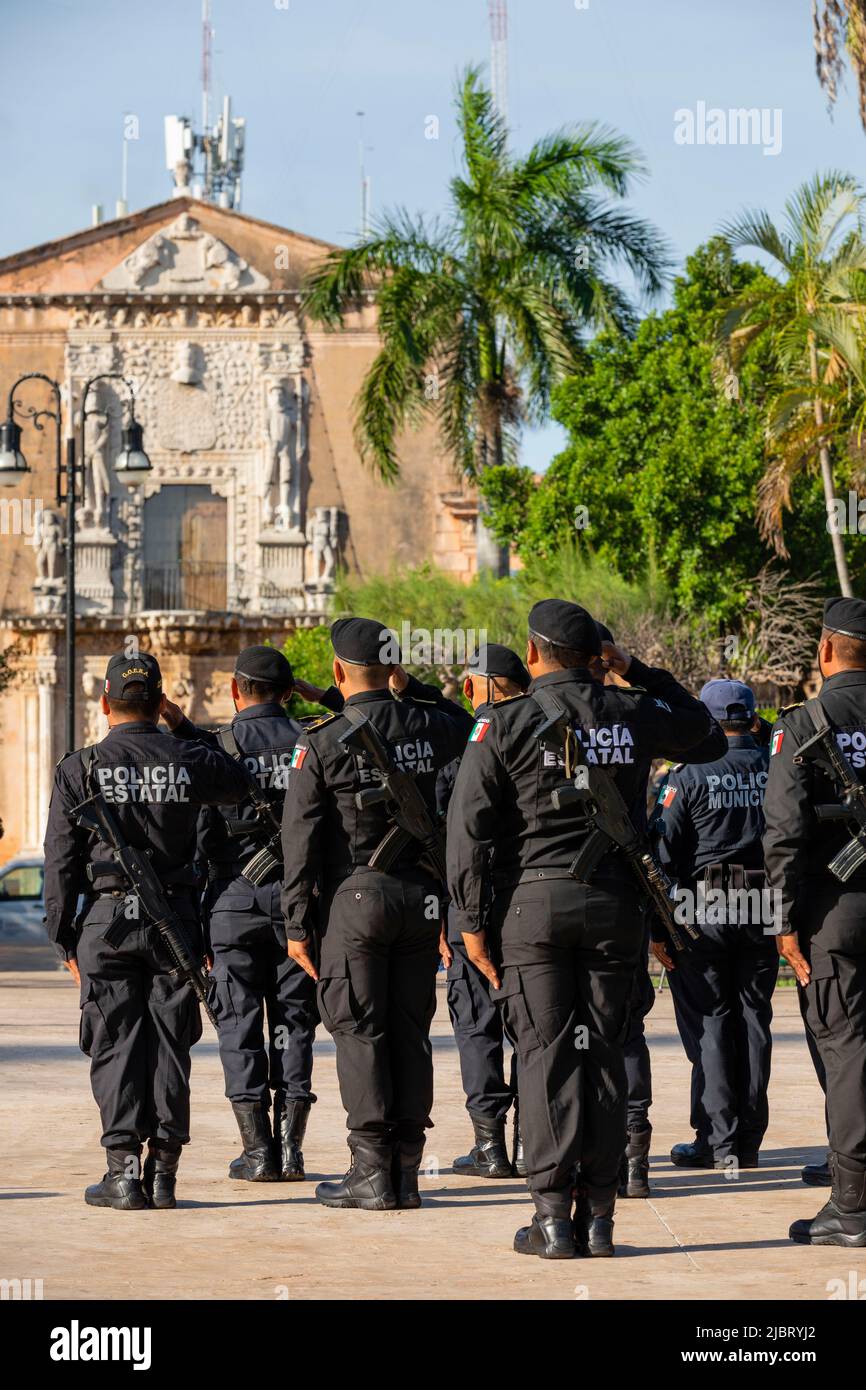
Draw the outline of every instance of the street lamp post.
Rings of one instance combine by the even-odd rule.
[[[128,424],[122,429],[122,447],[114,465],[116,473],[128,487],[140,485],[152,468],[143,446],[143,431],[134,414],[135,391],[132,384],[122,373],[100,373],[86,382],[82,393],[80,415],[81,444],[80,461],[77,457],[74,430],[70,428],[66,439],[65,456],[65,489],[62,450],[61,386],[43,373],[28,373],[19,378],[9,392],[6,420],[0,426],[0,485],[15,486],[30,470],[20,448],[22,430],[15,417],[31,421],[37,429],[43,430],[42,419],[49,418],[56,422],[56,449],[55,462],[57,507],[66,509],[65,570],[66,596],[65,648],[66,662],[66,752],[71,752],[75,745],[75,676],[76,654],[75,627],[75,508],[84,498],[78,487],[79,476],[83,477],[86,452],[85,430],[88,416],[99,413],[110,417],[111,411],[87,411],[87,400],[91,389],[97,382],[110,379],[122,382],[127,392]],[[55,410],[37,410],[16,400],[15,393],[22,383],[34,379],[46,381],[55,397]]]

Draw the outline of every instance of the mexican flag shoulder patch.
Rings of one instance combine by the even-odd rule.
[[[290,766],[293,769],[300,769],[308,752],[308,746],[299,743],[295,745],[292,755]]]
[[[476,743],[481,742],[484,738],[489,730],[491,723],[490,718],[479,718],[474,724],[469,736],[469,742]]]
[[[675,799],[677,792],[677,787],[668,783],[663,787],[660,800],[663,807],[669,807]]]
[[[776,755],[780,750],[782,746],[785,731],[782,729],[776,729],[773,733],[771,743],[770,752],[770,756]]]

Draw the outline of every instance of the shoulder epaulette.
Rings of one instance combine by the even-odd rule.
[[[803,703],[802,701],[798,701],[779,709],[777,716],[777,718],[782,718],[794,710],[802,707]]]
[[[682,771],[687,765],[683,762],[678,762],[672,766],[669,770],[670,773]]]
[[[304,727],[303,732],[307,734],[317,731],[331,722],[342,717],[342,711],[338,711],[314,719],[314,722]]]
[[[644,695],[650,693],[645,689],[647,688],[636,685],[631,685],[623,687],[606,687],[606,689],[618,689],[621,693],[625,694]]]

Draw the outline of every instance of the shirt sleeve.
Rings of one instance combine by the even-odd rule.
[[[200,805],[212,805],[235,804],[244,800],[250,793],[249,775],[242,763],[233,758],[218,746],[214,748],[199,743],[194,745],[196,773],[193,791],[196,802]]]
[[[485,736],[476,742],[469,742],[459,766],[448,808],[446,843],[449,892],[455,907],[458,929],[465,934],[477,934],[483,927],[482,911],[486,899],[485,882],[489,861],[489,853],[495,838],[506,777],[498,746],[498,730],[492,722]]]
[[[66,960],[75,958],[77,944],[75,919],[79,895],[88,885],[83,871],[90,834],[70,820],[69,813],[78,800],[69,782],[62,762],[55,771],[54,782],[49,808],[44,844],[45,864],[45,922],[49,938],[55,945],[60,956]]]
[[[815,834],[816,822],[812,802],[812,771],[808,763],[798,765],[793,761],[801,743],[790,720],[779,720],[773,729],[764,807],[765,829],[763,843],[767,881],[774,894],[774,926],[765,929],[768,934],[786,934],[796,931],[796,898],[806,870],[809,848]]]
[[[689,788],[678,772],[672,771],[660,789],[657,807],[658,818],[653,820],[659,838],[656,846],[659,862],[671,878],[679,880],[689,877],[691,870],[691,852],[693,848],[693,827],[689,801]]]
[[[651,668],[633,657],[627,675],[628,680],[642,687],[646,692],[640,699],[639,711],[643,730],[651,756],[679,760],[696,745],[703,748],[702,761],[711,761],[724,755],[726,744],[724,733],[716,724],[705,705],[686,690],[670,673],[659,668]]]
[[[284,867],[281,900],[287,935],[290,939],[301,940],[308,934],[308,924],[314,891],[319,878],[323,860],[323,836],[326,802],[324,772],[319,753],[303,736],[296,744],[284,801],[282,823],[282,843]]]
[[[174,729],[170,729],[169,733],[174,737],[194,742],[200,742],[215,748],[220,746],[214,732],[194,725],[185,714],[181,721]]]

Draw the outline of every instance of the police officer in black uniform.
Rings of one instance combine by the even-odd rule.
[[[399,766],[413,777],[434,820],[436,776],[464,747],[467,717],[451,717],[433,702],[394,697],[388,682],[395,673],[391,636],[381,623],[362,618],[340,619],[331,628],[336,686],[345,699],[344,709],[305,732],[295,747],[283,812],[284,906],[289,952],[318,982],[320,1016],[334,1039],[341,1096],[347,1115],[352,1165],[342,1181],[320,1183],[315,1194],[324,1205],[378,1210],[419,1207],[418,1176],[432,1101],[433,1073],[429,1029],[433,1014],[445,888],[413,839],[386,871],[369,867],[370,860],[394,824],[386,801],[358,804],[358,793],[376,788],[381,778],[362,753],[349,750],[341,740],[366,716]],[[310,917],[315,905],[322,930],[321,963],[318,973],[311,954]]]
[[[764,851],[769,884],[780,896],[778,949],[795,970],[805,1028],[824,1068],[832,1187],[829,1201],[814,1218],[795,1221],[788,1234],[798,1243],[866,1247],[866,864],[842,882],[827,867],[851,836],[852,822],[818,816],[816,806],[840,806],[840,790],[818,745],[813,745],[814,756],[803,747],[818,731],[808,703],[782,711],[773,731],[765,809]],[[866,768],[866,601],[837,597],[826,602],[817,660],[823,680],[815,715],[820,722],[822,710],[833,740],[861,782]]]
[[[725,756],[709,764],[674,768],[660,792],[656,826],[660,862],[677,885],[678,910],[701,931],[699,939],[673,961],[661,942],[653,949],[667,968],[679,1031],[692,1066],[691,1119],[696,1141],[673,1146],[671,1161],[679,1167],[728,1167],[733,1159],[742,1167],[755,1167],[768,1122],[767,1092],[770,1079],[772,1000],[778,973],[778,953],[767,928],[772,926],[772,914],[765,887],[761,841],[769,751],[752,735],[756,724],[754,695],[749,686],[736,680],[714,679],[704,685],[700,698],[728,736]]]
[[[191,986],[178,980],[155,928],[143,919],[108,845],[74,823],[72,810],[96,791],[105,796],[129,845],[147,852],[194,949],[202,948],[194,867],[197,817],[201,806],[237,802],[246,794],[246,775],[224,752],[169,737],[156,728],[165,705],[158,662],[150,655],[117,655],[108,664],[101,703],[110,731],[97,745],[68,754],[57,766],[45,839],[45,901],[48,932],[81,988],[80,1048],[91,1058],[91,1085],[100,1111],[108,1170],[102,1181],[86,1189],[87,1204],[124,1210],[175,1206],[175,1177],[182,1147],[189,1139],[190,1046],[202,1035],[199,1008]],[[104,934],[127,923],[129,927],[109,945]],[[140,1161],[144,1141],[149,1147],[142,1180]],[[84,893],[84,906],[76,917],[78,897]]]
[[[257,871],[248,868],[275,834],[275,828],[248,797],[240,805],[211,808],[202,813],[198,852],[207,861],[209,946],[212,955],[211,1004],[219,1022],[219,1045],[228,1096],[240,1131],[244,1152],[229,1165],[229,1177],[249,1181],[304,1180],[302,1147],[314,1094],[311,1089],[314,1034],[318,1020],[313,979],[288,955],[280,898],[281,865],[278,856]],[[178,738],[201,739],[237,758],[272,806],[279,822],[293,749],[302,726],[287,716],[284,706],[292,698],[294,678],[286,655],[271,646],[254,646],[239,653],[230,687],[236,712],[233,722],[215,734],[195,727],[170,703],[167,716]]]
[[[490,997],[490,981],[468,960],[454,907],[449,905],[446,938],[441,952],[447,969],[447,1000],[459,1056],[466,1105],[473,1126],[474,1142],[470,1153],[454,1160],[454,1173],[497,1179],[526,1174],[518,1120],[515,1053],[511,1052],[510,1075],[505,1077],[502,1012]],[[505,645],[488,642],[469,661],[463,691],[477,716],[483,715],[488,705],[522,697],[530,682],[529,674],[519,656]],[[447,808],[459,764],[457,759],[442,772],[436,789],[440,813]],[[513,1158],[509,1155],[506,1137],[506,1118],[513,1104],[515,1108]]]
[[[584,1249],[593,1255],[613,1255],[612,1228],[620,1158],[626,1141],[626,1085],[622,1050],[634,972],[644,936],[638,896],[627,869],[609,853],[586,884],[568,872],[591,827],[580,802],[555,807],[551,795],[580,763],[576,742],[587,762],[607,767],[634,815],[645,796],[647,757],[674,755],[705,738],[713,727],[708,711],[666,672],[649,668],[616,647],[602,644],[593,618],[580,606],[551,598],[535,605],[530,614],[527,666],[533,679],[527,698],[491,706],[477,722],[458,772],[448,816],[449,888],[458,911],[468,956],[489,978],[505,1010],[505,1025],[517,1048],[520,1110],[530,1190],[537,1210],[531,1225],[516,1232],[515,1250],[548,1258],[571,1258]],[[500,942],[502,969],[490,957],[483,925],[483,867],[491,850],[494,855],[494,916]],[[550,717],[539,704],[552,699],[567,712],[570,734],[539,733]],[[637,683],[626,690],[602,685],[601,652],[611,668]],[[572,1223],[573,1189],[578,1165],[580,1189],[576,1218]]]

